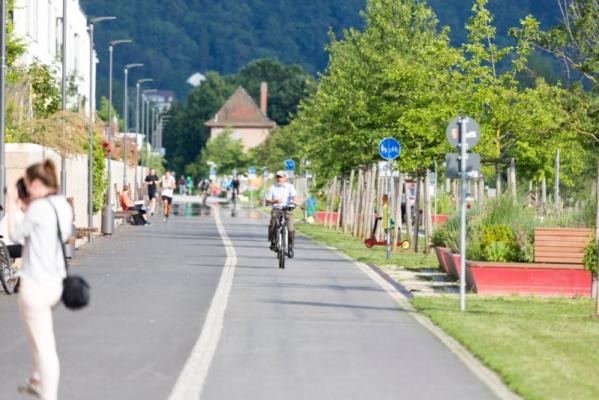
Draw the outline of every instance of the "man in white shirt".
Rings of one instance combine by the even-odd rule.
[[[162,199],[163,203],[163,217],[165,223],[169,217],[170,209],[172,203],[174,190],[176,186],[176,182],[170,171],[167,170],[161,180],[160,183],[162,189],[161,194]]]
[[[282,210],[283,207],[293,204],[298,204],[297,194],[293,185],[286,182],[287,178],[287,173],[281,170],[276,173],[276,181],[269,189],[266,195],[265,200],[266,204],[272,205],[270,225],[269,226],[269,240],[271,243],[270,249],[275,251],[276,223],[277,219],[281,214],[285,213],[285,218],[287,219],[289,235],[288,242],[289,246],[288,253],[288,258],[293,258],[294,254],[293,249],[295,232],[294,231],[293,218]]]

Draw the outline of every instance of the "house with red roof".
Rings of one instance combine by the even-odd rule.
[[[276,127],[276,123],[268,118],[266,114],[267,94],[266,82],[261,84],[261,106],[260,108],[242,86],[238,87],[231,97],[226,101],[213,118],[206,122],[205,125],[210,128],[210,138],[214,138],[226,130],[230,130],[232,139],[240,140],[245,151],[257,146],[264,142],[272,130]]]

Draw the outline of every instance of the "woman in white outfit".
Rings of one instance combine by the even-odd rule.
[[[72,233],[72,208],[63,196],[58,194],[58,182],[55,166],[51,160],[29,166],[24,177],[29,203],[22,221],[16,222],[16,213],[18,208],[16,188],[9,187],[7,193],[8,232],[13,241],[24,243],[22,258],[18,304],[21,317],[31,349],[33,364],[30,379],[25,385],[19,387],[20,392],[37,396],[44,400],[57,400],[60,371],[53,326],[52,310],[60,302],[62,291],[62,281],[66,274],[61,245],[58,239],[57,219],[60,224],[63,243]]]

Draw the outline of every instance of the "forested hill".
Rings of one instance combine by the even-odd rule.
[[[234,72],[254,58],[276,57],[283,63],[298,63],[307,71],[314,74],[326,67],[327,59],[324,47],[328,41],[327,33],[330,28],[337,34],[347,27],[362,27],[360,11],[365,5],[365,0],[179,0],[158,1],[138,0],[120,1],[108,0],[80,0],[83,10],[90,16],[115,15],[118,21],[101,22],[95,30],[96,47],[101,61],[98,71],[98,95],[106,94],[108,46],[109,40],[131,38],[136,43],[116,48],[114,57],[115,79],[121,80],[123,64],[141,61],[146,65],[143,71],[137,69],[132,78],[153,77],[158,88],[175,90],[181,98],[191,87],[185,81],[192,73],[213,70],[225,74]],[[553,24],[559,15],[556,0],[489,0],[489,7],[495,14],[498,37],[504,36],[508,27],[515,26],[520,18],[530,13],[546,24]],[[452,40],[459,43],[465,36],[463,25],[468,17],[472,0],[429,0],[430,4],[437,14],[441,25],[449,25],[452,30]],[[115,82],[115,89],[119,89],[119,82]]]

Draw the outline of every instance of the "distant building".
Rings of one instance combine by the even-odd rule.
[[[267,92],[266,83],[261,84],[261,105],[260,109],[243,87],[240,86],[224,104],[212,119],[211,119],[204,124],[210,128],[210,138],[213,138],[220,134],[227,129],[231,131],[231,136],[233,139],[240,140],[243,146],[246,151],[259,145],[264,142],[272,130],[276,127],[276,123],[266,116]]]
[[[159,110],[159,112],[167,111],[175,100],[175,94],[173,91],[165,90],[160,90],[152,92],[144,94],[144,99],[153,103]]]
[[[59,73],[56,77],[60,82],[62,64],[60,59],[62,43],[62,22],[63,0],[15,0],[12,18],[14,23],[14,36],[21,39],[26,48],[25,52],[16,62],[22,65],[30,65],[36,61],[42,64],[52,66]],[[90,41],[87,29],[87,17],[82,11],[78,0],[67,0],[67,48],[66,55],[67,77],[73,77],[77,93],[77,99],[71,100],[73,104],[69,104],[70,108],[76,106],[84,100],[95,99],[95,93],[89,93],[90,89]],[[94,54],[94,73],[96,60]],[[95,84],[91,92],[95,92]],[[88,112],[88,106],[84,110]]]

